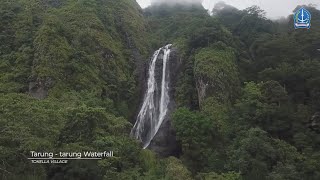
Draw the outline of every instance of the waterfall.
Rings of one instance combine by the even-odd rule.
[[[169,61],[171,49],[172,44],[168,44],[154,52],[153,56],[150,63],[149,70],[147,86],[147,90],[146,90],[143,103],[138,115],[136,122],[131,132],[131,136],[132,136],[139,140],[143,143],[143,149],[147,148],[154,137],[157,133],[159,129],[167,114],[169,102],[170,102],[169,91],[169,74],[167,71],[168,67],[167,62]],[[156,71],[157,61],[162,59],[162,69],[161,82],[157,82],[156,75],[157,77]],[[163,57],[162,54],[163,51]]]

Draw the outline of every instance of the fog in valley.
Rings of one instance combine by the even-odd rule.
[[[241,10],[251,6],[256,5],[260,7],[262,9],[266,11],[266,16],[269,18],[274,19],[278,19],[282,17],[286,17],[291,14],[294,9],[299,5],[308,5],[312,4],[314,6],[318,9],[320,9],[320,1],[318,0],[303,0],[305,1],[297,0],[280,0],[282,1],[274,0],[224,0],[225,3],[232,6],[236,7],[236,8]],[[197,3],[202,2],[203,6],[208,10],[212,10],[217,3],[221,2],[221,0],[137,0],[137,1],[143,9],[144,8],[152,4],[157,4],[165,2],[166,3],[170,4],[183,3],[183,4],[190,3]]]

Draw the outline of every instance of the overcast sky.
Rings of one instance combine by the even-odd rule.
[[[285,16],[285,17],[292,13],[292,11],[297,5],[308,4],[316,4],[318,9],[320,9],[320,0],[224,0],[225,3],[236,7],[239,9],[243,9],[253,5],[257,5],[259,6],[267,12],[267,16],[270,18],[277,18]],[[203,4],[205,8],[209,9],[213,8],[215,3],[216,3],[222,0],[204,0]],[[144,8],[150,5],[150,1],[156,1],[154,0],[137,0],[137,1],[143,9]]]

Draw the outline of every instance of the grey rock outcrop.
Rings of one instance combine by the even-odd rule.
[[[317,112],[312,116],[310,124],[311,129],[316,130],[314,131],[320,132],[320,112]]]
[[[53,81],[52,78],[48,77],[44,77],[46,78],[37,78],[36,80],[29,82],[29,95],[37,99],[44,99],[48,96],[48,92],[49,88],[53,85]]]

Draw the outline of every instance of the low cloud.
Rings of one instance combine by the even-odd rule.
[[[227,4],[236,7],[236,8],[241,10],[251,6],[256,5],[267,12],[267,17],[274,19],[276,19],[282,17],[286,17],[291,14],[294,9],[299,5],[304,5],[313,4],[318,8],[316,9],[320,9],[320,1],[318,0],[302,0],[304,1],[298,0],[137,0],[138,3],[144,8],[145,8],[151,4],[163,3],[172,4],[180,3],[184,4],[187,3],[192,4],[196,3],[203,2],[203,6],[207,9],[211,11],[218,2],[223,1]]]
[[[151,0],[151,4],[153,5],[160,4],[167,4],[171,5],[178,4],[200,4],[204,1],[202,0]]]

